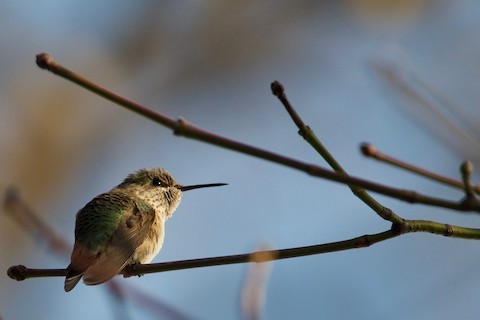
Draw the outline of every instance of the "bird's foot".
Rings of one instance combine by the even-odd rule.
[[[140,277],[144,275],[143,274],[139,274],[135,272],[136,270],[136,266],[141,265],[143,264],[137,262],[128,265],[124,268],[122,273],[124,278],[128,278],[132,276],[136,276]]]

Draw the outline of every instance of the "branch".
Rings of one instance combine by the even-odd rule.
[[[267,250],[244,254],[195,259],[152,264],[126,266],[122,273],[126,277],[161,272],[194,268],[252,262],[260,263],[268,261],[292,258],[367,247],[373,244],[393,238],[407,233],[418,232],[426,232],[451,237],[480,240],[480,229],[468,228],[424,220],[405,220],[395,214],[389,209],[382,206],[360,188],[363,188],[410,202],[418,202],[463,211],[480,211],[480,204],[476,201],[472,201],[470,180],[471,167],[467,162],[462,168],[463,179],[467,195],[465,201],[458,203],[426,196],[412,191],[397,189],[347,175],[344,170],[328,152],[323,146],[310,128],[306,126],[286,98],[281,85],[277,82],[272,83],[272,91],[282,102],[299,129],[301,134],[327,161],[338,173],[332,172],[320,167],[282,156],[210,133],[189,124],[184,120],[175,121],[116,95],[84,79],[54,62],[52,58],[46,54],[41,54],[36,57],[39,66],[47,69],[88,89],[126,107],[174,130],[174,133],[255,156],[297,169],[312,175],[347,184],[357,196],[370,206],[374,207],[379,215],[384,219],[392,222],[391,228],[386,231],[369,235],[365,235],[347,240],[323,244],[277,250]],[[20,281],[28,278],[39,277],[65,276],[66,269],[31,269],[21,265],[9,268],[8,275],[12,278]]]
[[[145,274],[187,269],[253,262],[259,263],[268,261],[292,258],[326,253],[351,249],[367,247],[375,243],[398,236],[401,234],[393,230],[389,230],[384,232],[371,235],[366,235],[348,240],[318,245],[276,250],[257,251],[252,253],[196,259],[150,264],[139,264],[126,267],[124,271],[124,276],[144,275]],[[67,270],[63,269],[30,269],[24,266],[20,265],[9,268],[8,274],[12,279],[20,281],[28,278],[39,277],[46,277],[65,276]]]
[[[278,81],[274,81],[271,85],[272,92],[282,103],[294,122],[297,126],[299,130],[299,134],[307,141],[338,174],[348,175],[347,173],[320,141],[310,127],[304,124],[304,122],[295,110],[287,98],[283,86]],[[359,186],[349,183],[347,185],[355,195],[377,213],[380,217],[393,223],[401,223],[402,219],[397,215],[374,199],[367,191]]]
[[[367,157],[380,161],[424,177],[443,184],[459,189],[465,190],[465,186],[464,182],[447,177],[414,165],[401,160],[395,158],[389,155],[378,150],[373,144],[367,143],[362,143],[360,147],[362,154]],[[480,185],[472,186],[473,190],[476,194],[480,194]]]
[[[417,203],[446,208],[459,211],[473,211],[480,212],[480,204],[460,201],[451,201],[429,196],[413,191],[399,189],[376,183],[352,176],[333,172],[322,167],[304,162],[219,136],[199,128],[182,119],[175,120],[122,97],[95,84],[55,62],[51,56],[45,53],[37,54],[37,63],[40,68],[49,70],[53,73],[73,82],[109,100],[164,126],[172,129],[175,135],[182,136],[201,141],[228,149],[236,151],[302,171],[310,175],[366,189],[378,193],[411,203]]]
[[[456,238],[480,240],[480,229],[468,228],[429,221],[421,220],[403,220],[401,223],[392,225],[392,228],[386,231],[369,235],[365,235],[347,240],[323,244],[277,250],[257,251],[253,253],[185,260],[151,264],[140,264],[127,266],[123,272],[125,277],[178,270],[225,265],[253,262],[258,263],[275,260],[294,258],[340,251],[369,247],[369,246],[407,233],[418,232],[424,232]],[[46,277],[65,276],[66,269],[31,269],[21,265],[9,267],[8,274],[12,279],[20,281],[28,278],[41,277]]]
[[[25,228],[28,233],[34,236],[37,240],[39,239],[46,242],[48,248],[61,255],[64,256],[68,255],[71,249],[67,242],[63,239],[48,225],[36,214],[26,202],[22,200],[17,189],[12,187],[11,187],[6,190],[3,204],[6,213],[11,215],[12,218]]]

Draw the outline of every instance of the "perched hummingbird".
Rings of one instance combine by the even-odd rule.
[[[207,187],[221,186],[226,184],[221,183],[185,186],[179,185],[166,170],[158,168],[149,170],[143,169],[131,174],[120,184],[111,190],[96,197],[77,213],[75,229],[75,242],[67,272],[64,288],[66,292],[72,290],[83,276],[85,284],[90,285],[100,284],[109,280],[124,269],[127,265],[149,263],[159,252],[163,244],[165,231],[164,227],[167,219],[173,214],[180,202],[183,191]]]

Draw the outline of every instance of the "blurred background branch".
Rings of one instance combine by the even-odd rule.
[[[45,244],[48,250],[52,253],[62,256],[67,261],[71,252],[71,248],[67,241],[57,234],[29,205],[25,200],[21,198],[18,190],[14,188],[8,188],[4,198],[3,207],[6,213],[17,223],[24,227],[27,234],[31,236],[36,240],[37,244]],[[117,319],[129,319],[126,302],[128,301],[140,306],[156,317],[168,319],[190,319],[183,312],[133,287],[125,282],[121,283],[114,279],[105,284],[113,302],[111,305],[113,313]],[[36,277],[55,276],[66,276],[65,269],[60,269],[40,272],[36,272],[31,270],[20,268],[21,269],[8,271],[10,277],[21,277],[27,275]]]

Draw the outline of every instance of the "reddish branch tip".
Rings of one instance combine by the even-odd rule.
[[[376,154],[377,152],[377,150],[375,146],[369,143],[362,143],[360,147],[362,153],[366,156],[372,156]]]
[[[273,95],[277,96],[278,97],[284,95],[284,89],[281,83],[277,81],[275,81],[271,83],[271,88]]]
[[[54,61],[52,57],[47,53],[41,53],[36,55],[36,62],[38,66],[42,69],[46,69],[48,70]]]
[[[10,278],[19,281],[21,281],[26,279],[25,276],[25,270],[27,269],[26,267],[22,265],[17,265],[19,266],[13,266],[8,269],[7,274]]]

